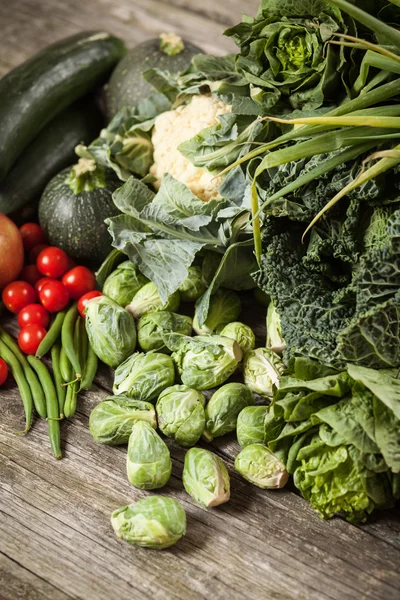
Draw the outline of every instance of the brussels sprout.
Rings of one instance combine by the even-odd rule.
[[[199,448],[191,448],[186,454],[184,463],[184,467],[182,477],[185,490],[201,505],[206,508],[217,506],[228,501],[230,497],[230,478],[226,467],[223,461],[217,456],[208,450]]]
[[[193,266],[188,268],[188,275],[184,282],[179,286],[178,290],[180,294],[181,301],[186,302],[194,302],[204,294],[207,288],[207,287],[202,277],[202,268],[195,266]]]
[[[239,383],[230,383],[221,387],[212,395],[206,408],[205,417],[206,415],[206,425],[204,433],[204,437],[210,442],[214,437],[218,437],[235,430],[239,413],[247,406],[253,405],[255,401],[252,392],[246,385]]]
[[[166,388],[174,384],[175,378],[175,373],[174,364],[170,356],[159,353],[151,353],[147,354],[139,353],[135,353],[122,363],[118,367],[115,371],[113,390],[113,394],[120,394],[124,393],[131,398],[150,402],[154,402],[162,391]]]
[[[199,335],[204,335],[213,332],[220,325],[227,324],[237,319],[241,310],[241,303],[238,295],[233,291],[220,288],[213,296],[211,296],[207,318],[203,325],[199,323],[198,304],[196,307],[193,323],[193,330]]]
[[[174,545],[186,532],[186,515],[181,505],[174,499],[162,496],[149,496],[127,506],[122,507],[112,512],[111,523],[117,537],[135,545],[156,549],[162,549]]]
[[[237,456],[235,460],[235,468],[244,478],[260,488],[269,489],[281,488],[285,486],[288,480],[289,475],[283,463],[265,446],[259,443],[254,443],[246,446]]]
[[[172,358],[176,365],[183,384],[198,390],[206,390],[224,383],[236,369],[242,357],[242,353],[239,346],[235,340],[219,336],[212,336],[190,337],[175,333],[164,335],[164,340],[168,348],[173,351]]]
[[[272,301],[271,301],[268,307],[267,313],[266,324],[267,337],[266,338],[266,347],[269,348],[278,354],[282,353],[285,347],[285,342],[282,336],[280,318]]]
[[[162,487],[168,482],[171,474],[172,464],[168,447],[155,430],[147,421],[136,421],[133,425],[128,445],[127,464],[127,474],[129,482],[135,487],[141,489],[154,489]]]
[[[164,390],[160,395],[157,401],[156,406],[159,428],[165,435],[172,438],[181,446],[188,447],[195,445],[200,438],[204,430],[205,424],[205,415],[204,408],[206,400],[202,393],[185,385],[175,385]]]
[[[247,352],[254,349],[255,343],[255,335],[250,327],[240,322],[236,321],[228,324],[222,327],[221,329],[217,329],[217,333],[222,336],[228,337],[237,341],[243,353]]]
[[[136,269],[132,262],[128,260],[122,263],[109,275],[104,283],[103,289],[103,293],[123,307],[129,304],[133,297],[149,280]]]
[[[180,300],[180,295],[178,291],[175,292],[169,297],[167,302],[164,305],[161,300],[156,286],[153,282],[149,282],[142,287],[133,297],[130,302],[126,307],[126,310],[130,312],[135,318],[139,318],[145,314],[151,312],[161,311],[161,310],[174,312],[179,308]]]
[[[112,396],[99,403],[91,412],[89,420],[89,429],[92,436],[99,444],[116,445],[128,443],[132,428],[133,423],[137,420],[143,420],[148,422],[153,428],[157,428],[156,414],[153,404],[139,400],[135,400],[123,395],[118,396]]]
[[[249,444],[258,443],[264,443],[264,437],[265,419],[269,410],[268,406],[263,405],[261,406],[249,406],[244,408],[240,413],[238,417],[236,430],[238,443],[243,448]]]
[[[85,323],[90,345],[97,356],[106,364],[111,367],[115,368],[129,356],[134,352],[136,345],[136,328],[134,320],[130,314],[124,308],[120,307],[117,303],[105,296],[100,296],[89,301],[87,305]]]
[[[178,314],[165,311],[147,313],[139,319],[137,324],[138,340],[140,347],[146,352],[152,351],[163,352],[170,352],[163,342],[163,335],[171,332],[175,332],[190,336],[192,331],[192,319],[188,316]]]
[[[267,348],[259,348],[244,354],[243,367],[244,382],[252,391],[266,397],[272,397],[273,393],[273,384],[278,388],[280,378],[286,368],[279,356],[271,350]]]

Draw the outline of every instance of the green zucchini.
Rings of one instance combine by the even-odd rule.
[[[110,120],[122,107],[135,105],[138,101],[147,99],[156,90],[141,76],[142,72],[151,68],[157,68],[174,73],[184,70],[189,67],[192,57],[203,52],[200,48],[186,41],[179,47],[177,53],[171,53],[169,49],[163,46],[162,35],[158,38],[147,40],[130,50],[118,64],[114,70],[106,87],[105,99],[107,116]]]
[[[124,53],[124,43],[119,38],[102,31],[92,31],[77,34],[59,41],[47,47],[7,74],[0,81],[0,182],[6,176],[18,157],[35,137],[54,117],[80,97],[84,96],[95,87],[104,83],[112,68]]]
[[[54,118],[36,137],[18,158],[8,175],[0,184],[0,211],[6,214],[15,211],[39,198],[50,179],[62,170],[76,161],[75,146],[80,143],[88,143],[96,137],[103,124],[102,114],[94,98],[90,97],[76,102]]]
[[[98,266],[106,257],[112,249],[111,242],[111,237],[104,222],[106,218],[120,214],[112,199],[112,192],[122,184],[112,171],[108,171],[97,165],[94,160],[81,158],[76,165],[64,170],[53,178],[46,187],[39,203],[39,221],[51,245],[57,246],[66,251],[68,255],[75,259]]]

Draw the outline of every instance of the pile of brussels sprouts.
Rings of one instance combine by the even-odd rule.
[[[128,444],[127,459],[127,478],[134,487],[144,490],[158,489],[167,484],[171,474],[172,463],[168,447],[157,430],[188,450],[185,456],[182,479],[185,490],[200,505],[206,509],[227,502],[230,496],[230,478],[224,461],[209,450],[194,446],[202,439],[208,441],[236,430],[238,441],[242,449],[235,461],[235,468],[245,479],[262,488],[281,488],[287,483],[288,475],[284,465],[264,444],[264,424],[268,411],[267,401],[285,368],[278,354],[283,348],[276,312],[268,310],[268,330],[267,347],[255,349],[255,337],[251,328],[237,320],[241,310],[240,298],[234,291],[221,289],[211,298],[207,322],[200,328],[195,304],[194,318],[178,313],[181,302],[197,302],[206,289],[199,267],[190,267],[187,281],[163,304],[154,285],[138,272],[130,261],[125,261],[106,280],[103,289],[104,295],[89,301],[86,311],[86,326],[92,348],[102,361],[115,369],[113,395],[99,403],[90,414],[89,427],[91,434],[98,443],[112,445]],[[112,512],[111,522],[117,536],[131,543],[146,547],[162,549],[175,544],[186,532],[186,515],[180,504],[171,498],[160,496],[151,496]],[[244,383],[235,382],[225,383],[232,374],[241,371]],[[220,386],[207,401],[203,391]]]

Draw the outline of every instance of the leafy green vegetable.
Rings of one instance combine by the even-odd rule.
[[[194,302],[200,298],[203,295],[207,288],[203,280],[201,267],[196,266],[192,266],[188,268],[188,275],[187,277],[178,288],[182,302]]]
[[[352,446],[347,447],[342,445],[331,447],[327,446],[315,437],[308,446],[304,446],[298,453],[298,459],[301,463],[294,473],[294,482],[303,495],[324,518],[329,518],[337,514],[342,514],[349,522],[363,522],[376,506],[382,508],[393,505],[388,488],[385,474],[381,475],[369,470],[358,462]]]
[[[284,464],[265,446],[259,443],[254,443],[245,446],[235,459],[235,469],[247,480],[261,488],[270,489],[282,488],[286,485],[289,475],[285,468]]]
[[[164,304],[161,299],[156,286],[152,281],[142,286],[136,293],[126,307],[126,310],[132,314],[135,318],[139,318],[145,315],[159,311],[165,312],[168,311],[175,311],[179,308],[180,300],[179,292],[177,291],[170,295]]]
[[[203,435],[209,442],[215,437],[222,436],[236,429],[238,416],[244,407],[254,404],[255,400],[251,391],[246,385],[234,382],[226,384],[219,388],[211,397],[207,405],[205,413],[205,427]]]
[[[170,478],[172,466],[169,450],[165,443],[150,424],[145,421],[136,421],[133,425],[128,445],[127,464],[127,474],[129,482],[135,487],[139,489],[156,489],[164,486]]]
[[[169,547],[176,543],[186,532],[186,515],[180,504],[174,499],[161,496],[149,496],[127,506],[121,507],[113,512],[111,518],[111,524],[118,537],[132,544],[155,549],[161,549]]]
[[[115,368],[134,352],[136,345],[136,329],[134,320],[127,310],[121,307],[115,302],[105,296],[91,299],[88,303],[85,313],[86,316],[85,323],[90,345],[97,356],[106,364]]]
[[[138,342],[141,348],[144,352],[148,352],[152,351],[169,353],[164,343],[163,337],[166,333],[175,332],[190,336],[192,331],[192,320],[190,317],[166,311],[159,311],[157,312],[151,312],[147,313],[138,320],[137,327]]]
[[[134,296],[148,281],[146,277],[142,275],[130,261],[125,261],[118,266],[117,269],[110,274],[105,281],[102,290],[104,294],[125,308],[130,302]]]
[[[238,208],[228,200],[221,199],[202,202],[183,184],[178,182],[171,175],[164,175],[159,192],[155,196],[145,184],[131,177],[113,196],[115,204],[123,214],[106,220],[113,240],[113,246],[128,255],[135,266],[156,285],[162,302],[166,301],[188,277],[188,271],[198,252],[204,248],[217,249],[223,252],[230,240],[239,236],[247,223],[237,219]],[[233,212],[224,213],[226,208],[233,208]],[[252,233],[246,232],[247,238]]]
[[[270,302],[267,312],[266,325],[267,336],[266,339],[266,347],[278,354],[282,353],[285,347],[285,342],[282,336],[280,319],[277,311],[273,302]]]
[[[164,390],[160,395],[156,404],[157,415],[159,428],[164,434],[173,439],[181,446],[188,447],[195,445],[200,438],[204,430],[205,424],[205,414],[204,410],[205,402],[205,398],[202,393],[194,389],[184,385],[175,385]]]
[[[118,396],[112,396],[99,403],[91,412],[89,420],[89,429],[91,434],[95,441],[101,444],[116,445],[128,443],[132,428],[133,423],[137,420],[146,420],[152,427],[156,428],[157,424],[155,410],[152,404],[138,400],[134,400],[122,394]]]
[[[113,169],[121,180],[126,180],[134,173],[142,177],[146,176],[153,161],[153,148],[151,140],[151,131],[154,125],[155,117],[162,112],[169,110],[171,105],[163,94],[153,94],[147,99],[138,103],[135,107],[126,107],[119,111],[105,129],[101,131],[100,136],[87,147],[81,145],[76,148],[77,155],[84,158],[93,158],[101,166]]]
[[[291,108],[308,110],[319,108],[325,102],[344,98],[347,91],[341,80],[346,64],[344,49],[327,43],[338,32],[346,33],[348,28],[339,10],[323,1],[304,0],[296,4],[291,0],[269,0],[261,2],[258,14],[255,19],[245,16],[242,23],[226,31],[225,35],[231,36],[240,48],[240,53],[236,58],[236,70],[250,83],[250,97],[262,106],[264,111],[269,111],[277,106],[285,108],[285,101]]]
[[[228,501],[230,497],[230,478],[226,467],[223,461],[217,456],[206,449],[198,448],[191,448],[185,455],[184,467],[182,475],[183,483],[186,491],[201,505],[205,508],[217,506]]]
[[[215,331],[217,327],[228,323],[237,319],[241,310],[241,304],[239,296],[232,291],[220,288],[210,299],[208,314],[206,319],[200,326],[201,313],[196,309],[193,321],[193,330],[199,335],[209,334]],[[201,307],[201,299],[199,303]]]
[[[279,387],[279,380],[285,369],[284,365],[278,355],[271,350],[266,348],[258,348],[248,352],[244,355],[243,370],[244,382],[252,391],[267,397],[272,397],[274,385]]]
[[[253,349],[255,345],[255,337],[254,333],[251,328],[243,323],[236,321],[234,321],[227,324],[216,329],[216,333],[217,333],[223,337],[228,337],[235,340],[238,344],[243,353],[245,353]]]
[[[242,357],[242,353],[237,343],[231,339],[219,336],[202,336],[193,338],[175,333],[164,335],[165,344],[172,352],[172,358],[177,368],[183,384],[198,390],[205,390],[222,384],[231,376],[236,369]]]
[[[265,424],[266,416],[269,410],[268,406],[261,405],[263,406],[246,406],[238,415],[236,431],[239,445],[243,448],[250,444],[258,443],[263,444],[265,435]]]
[[[145,354],[136,352],[117,367],[114,378],[113,393],[120,395],[124,394],[132,399],[145,401],[154,403],[161,392],[166,388],[174,384],[175,376],[174,365],[170,356],[159,353],[153,353]]]

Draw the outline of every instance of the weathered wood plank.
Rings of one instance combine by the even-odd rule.
[[[65,594],[39,577],[28,569],[21,566],[17,560],[12,560],[4,554],[0,552],[0,600],[67,600],[71,597]]]
[[[12,3],[0,3],[0,21],[2,25],[2,38],[0,56],[0,76],[46,45],[60,38],[77,32],[83,29],[103,28],[123,37],[130,47],[165,30],[173,31],[198,44],[206,51],[220,54],[224,52],[233,51],[235,47],[231,39],[221,36],[224,28],[237,22],[241,19],[242,6],[239,1],[217,3],[208,0],[200,5],[179,0],[172,2],[153,0],[125,0],[94,2],[51,0],[18,0]],[[246,3],[246,10],[251,13],[256,13],[258,1],[252,0]]]

